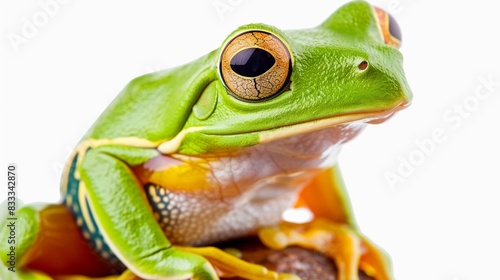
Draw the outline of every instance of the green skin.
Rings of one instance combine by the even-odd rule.
[[[77,151],[82,159],[78,167],[79,175],[85,183],[101,228],[112,241],[112,245],[128,268],[137,273],[165,279],[193,275],[202,279],[216,279],[215,272],[203,258],[195,254],[175,249],[166,237],[151,214],[132,175],[125,165],[141,164],[161,153],[173,153],[197,156],[244,148],[290,135],[319,129],[313,125],[293,126],[319,119],[330,119],[342,123],[368,118],[380,112],[389,112],[400,104],[409,103],[411,95],[402,67],[402,55],[397,49],[384,43],[374,17],[372,6],[364,2],[353,2],[342,7],[319,26],[304,30],[285,31],[263,24],[253,24],[242,26],[229,35],[220,48],[188,64],[175,68],[142,76],[131,81],[88,132]],[[260,102],[244,102],[229,95],[221,79],[218,67],[221,50],[234,36],[248,30],[262,30],[280,37],[289,47],[293,62],[290,88],[274,98]],[[114,210],[120,208],[120,215],[135,216],[140,227],[126,226]],[[37,234],[24,233],[23,244],[30,244]],[[361,71],[357,67],[361,61],[369,61],[368,69]],[[332,73],[328,78],[316,79],[325,73]],[[42,275],[31,274],[34,279],[45,279]],[[88,146],[94,148],[89,152],[84,152]],[[1,247],[2,257],[7,249]],[[143,252],[158,252],[149,255]],[[352,116],[346,121],[344,116]]]

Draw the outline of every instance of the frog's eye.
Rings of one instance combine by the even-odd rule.
[[[388,13],[382,9],[377,7],[374,7],[375,12],[378,23],[379,30],[381,33],[385,43],[399,49],[401,45],[402,41],[402,35],[398,24],[394,18]]]
[[[270,33],[263,31],[255,30],[253,31],[247,31],[238,35],[228,42],[221,54],[219,67],[221,76],[224,84],[231,94],[240,100],[253,102],[266,100],[274,97],[287,89],[292,69],[292,65],[290,53],[284,42],[276,36]]]

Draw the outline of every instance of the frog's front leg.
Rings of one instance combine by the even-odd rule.
[[[90,150],[86,152],[78,170],[81,178],[81,185],[87,193],[88,204],[98,227],[105,241],[124,265],[140,278],[149,279],[218,279],[215,271],[208,261],[199,255],[175,249],[166,237],[152,215],[144,193],[130,167],[144,162],[158,154],[157,150],[115,146],[101,146]]]
[[[389,280],[393,279],[390,260],[383,251],[360,233],[356,228],[339,168],[336,166],[321,173],[304,190],[301,194],[298,203],[309,207],[315,215],[315,219],[309,223],[301,225],[284,223],[276,227],[263,229],[259,232],[259,236],[263,243],[273,249],[282,249],[288,246],[295,245],[315,250],[333,259],[337,265],[338,273],[338,279],[345,280],[358,280],[358,269],[362,270],[370,276],[374,277],[378,280]]]
[[[90,150],[86,153],[79,170],[83,186],[88,194],[89,206],[95,217],[96,223],[105,241],[114,253],[125,265],[129,270],[116,279],[135,279],[136,276],[142,279],[218,279],[218,274],[225,276],[237,276],[249,279],[298,279],[294,276],[272,272],[261,266],[250,264],[216,248],[210,247],[195,248],[173,246],[169,241],[153,216],[145,194],[139,186],[139,182],[130,167],[141,164],[158,155],[157,150],[114,146],[101,146]]]

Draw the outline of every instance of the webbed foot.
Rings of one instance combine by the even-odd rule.
[[[267,246],[273,249],[283,249],[288,246],[295,245],[311,249],[316,250],[331,258],[335,261],[338,271],[338,280],[358,280],[358,269],[360,269],[370,276],[378,280],[390,280],[394,279],[390,261],[386,253],[372,242],[358,232],[347,225],[334,223],[323,219],[317,219],[312,222],[304,225],[291,224],[285,223],[277,227],[263,229],[259,232],[259,236],[262,242]]]

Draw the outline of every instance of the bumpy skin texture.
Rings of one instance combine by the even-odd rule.
[[[363,1],[355,1],[341,7],[319,26],[303,30],[285,31],[263,24],[251,24],[240,27],[227,37],[219,49],[183,66],[142,76],[131,81],[105,111],[81,141],[69,161],[62,180],[64,207],[52,206],[23,217],[22,223],[33,225],[21,236],[30,236],[19,245],[28,250],[19,256],[24,273],[12,274],[2,268],[1,276],[42,279],[44,274],[33,274],[34,267],[52,276],[77,273],[69,266],[44,271],[49,246],[59,239],[69,249],[72,243],[66,236],[88,242],[87,252],[61,252],[65,254],[83,256],[80,267],[89,277],[125,271],[122,279],[137,277],[148,279],[216,279],[220,276],[238,276],[249,279],[295,279],[292,275],[279,274],[259,266],[248,264],[220,250],[202,246],[250,235],[259,235],[264,244],[277,250],[295,245],[318,250],[333,259],[339,266],[339,279],[357,279],[358,265],[380,280],[392,279],[390,265],[383,252],[357,231],[337,161],[341,146],[360,133],[367,123],[380,123],[409,104],[412,96],[403,74],[401,53],[385,41],[379,17],[372,6]],[[293,206],[308,207],[316,218],[303,226],[281,223],[282,212]],[[245,46],[227,58],[226,46],[251,32],[254,47]],[[251,95],[227,84],[236,76],[225,71],[233,71],[258,93]],[[68,222],[68,210],[73,217],[74,229],[66,233],[51,225]],[[267,79],[274,79],[271,84],[283,83],[281,88],[271,86],[259,99]],[[250,67],[249,71],[236,71],[239,67]],[[0,247],[2,256],[10,249]],[[276,68],[268,62],[279,61]],[[227,59],[231,66],[221,67]]]

